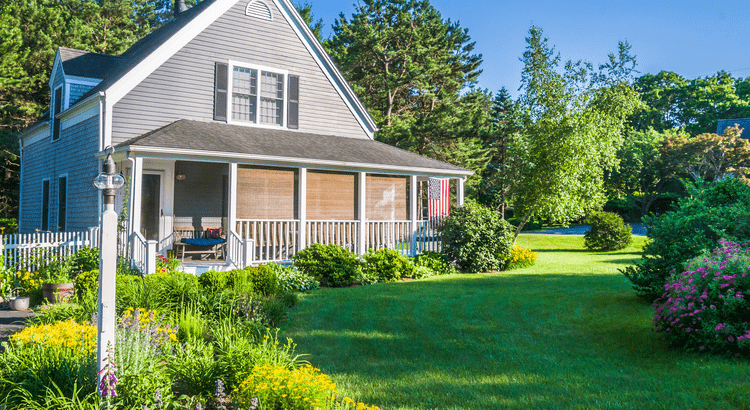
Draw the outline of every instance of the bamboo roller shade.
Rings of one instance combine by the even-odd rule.
[[[314,220],[357,220],[357,175],[352,173],[340,173],[316,171],[307,171],[307,192],[306,203],[307,219]]]
[[[237,191],[237,219],[295,219],[297,212],[296,184],[297,170],[293,169],[274,168],[239,166],[237,172],[238,184]]]
[[[396,176],[374,175],[367,175],[366,188],[366,198],[367,214],[366,216],[368,220],[408,220],[409,199],[408,184],[408,177]]]

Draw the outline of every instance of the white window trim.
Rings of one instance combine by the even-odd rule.
[[[62,84],[52,90],[51,98],[50,115],[50,134],[52,142],[57,142],[62,138],[59,134],[57,139],[55,139],[54,130],[55,120],[57,116],[58,116],[66,110],[66,104],[68,99],[69,87],[65,87],[61,93],[62,100],[61,105],[60,112],[56,114],[54,112],[54,107],[56,103],[55,98],[56,93],[57,95],[57,90],[63,88],[66,82],[63,82]],[[60,134],[62,134],[62,119],[60,119]]]
[[[40,225],[39,227],[40,231],[44,232],[50,231],[50,221],[49,221],[51,213],[50,214],[51,197],[52,191],[51,178],[43,178],[42,180],[40,208]],[[44,183],[47,182],[48,189],[47,202],[47,219],[46,223],[47,227],[46,231],[44,229]]]
[[[67,218],[69,206],[69,188],[68,190],[69,184],[69,180],[68,173],[58,174],[57,180],[58,184],[57,191],[57,224],[56,231],[61,232],[59,224],[60,222],[60,206],[59,195],[60,187],[59,183],[60,179],[64,177],[66,179],[65,184],[66,182],[65,203],[66,203],[65,214],[65,221],[66,225],[65,229],[67,230],[68,226],[68,218]]]
[[[288,106],[288,80],[289,74],[288,70],[279,69],[255,64],[229,60],[227,71],[227,124],[273,129],[287,128]],[[235,66],[259,71],[258,72],[256,100],[256,123],[233,120],[232,104],[233,84],[233,71]],[[260,124],[260,109],[261,79],[260,72],[265,71],[283,75],[283,81],[284,87],[282,109],[282,125]]]

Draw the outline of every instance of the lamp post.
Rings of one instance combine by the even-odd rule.
[[[107,155],[104,166],[104,171],[95,178],[94,185],[103,192],[105,207],[101,217],[100,236],[100,258],[98,304],[98,323],[97,354],[98,370],[102,370],[105,365],[104,361],[106,358],[108,345],[114,350],[115,338],[115,304],[117,241],[117,214],[114,209],[115,195],[115,190],[124,185],[124,178],[119,174],[115,174],[115,164],[112,158],[113,148],[110,146],[105,149]],[[101,384],[102,372],[98,372],[99,383]]]

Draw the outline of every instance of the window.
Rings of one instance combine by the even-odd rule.
[[[44,180],[42,190],[42,204],[41,227],[41,231],[48,231],[49,225],[49,210],[50,180]]]
[[[58,181],[58,231],[62,232],[66,230],[66,226],[67,198],[67,176],[61,176]]]
[[[225,110],[221,105],[227,100],[228,122],[240,124],[253,124],[271,127],[282,127],[297,128],[298,88],[287,90],[287,82],[291,81],[290,85],[299,86],[299,77],[291,76],[283,70],[253,66],[249,64],[228,62],[228,64],[216,63],[215,104],[214,119],[222,121],[225,117]],[[229,99],[224,98],[225,89],[232,93]],[[225,82],[224,75],[225,71],[229,73]],[[287,113],[287,104],[293,112]],[[288,98],[295,97],[293,102]],[[288,91],[294,93],[288,96]],[[291,119],[288,123],[287,116]]]
[[[63,87],[61,86],[55,90],[54,97],[52,115],[53,127],[52,140],[55,141],[59,139],[60,135],[60,120],[57,116],[62,110],[62,106],[63,99],[62,95]]]

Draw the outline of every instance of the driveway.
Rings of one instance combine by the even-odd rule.
[[[573,227],[533,231],[523,232],[529,234],[538,234],[561,235],[583,235],[590,229],[590,225],[582,225]],[[646,236],[646,230],[642,223],[631,223],[631,228],[632,226],[634,236]]]
[[[23,321],[27,318],[34,315],[34,313],[30,311],[22,311],[0,310],[0,342],[7,342],[10,335],[18,331],[24,327]],[[0,352],[3,350],[0,346]]]

